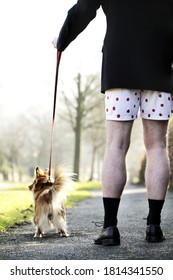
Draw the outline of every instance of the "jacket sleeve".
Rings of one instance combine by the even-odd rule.
[[[62,28],[61,28],[57,43],[57,49],[60,51],[64,51],[69,44],[85,29],[91,20],[95,18],[97,10],[100,6],[101,4],[101,0],[78,0],[78,2],[69,10],[65,21]]]

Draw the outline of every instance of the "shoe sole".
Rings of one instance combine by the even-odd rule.
[[[96,243],[96,242],[94,243],[98,245],[109,246],[116,246],[120,245],[120,240],[116,241],[112,239],[106,239],[102,240],[103,241]]]
[[[161,242],[165,240],[165,237],[159,238],[152,236],[148,237],[146,237],[146,241],[150,243]]]

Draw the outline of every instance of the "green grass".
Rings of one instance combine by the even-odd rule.
[[[30,219],[33,214],[32,197],[28,190],[26,186],[21,187],[21,185],[18,190],[15,186],[15,188],[12,187],[0,190],[0,231],[1,231],[7,228],[16,224],[17,223],[21,223]]]
[[[19,185],[18,187],[12,186],[4,188],[0,188],[0,232],[10,227],[21,223],[25,221],[27,222],[30,221],[33,216],[33,202],[32,193],[28,190],[27,185]],[[84,183],[80,182],[74,184],[74,189],[69,191],[66,203],[67,208],[74,206],[78,202],[85,199],[92,197],[91,190],[100,190],[101,186],[100,182],[88,182]]]
[[[92,181],[90,182],[78,182],[74,184],[74,187],[72,191],[69,191],[69,194],[66,203],[66,207],[71,207],[75,205],[78,202],[84,199],[90,198],[92,196],[91,191],[94,190],[100,190],[101,188],[101,183],[99,182]]]

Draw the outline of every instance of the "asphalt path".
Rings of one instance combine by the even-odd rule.
[[[145,239],[146,219],[148,211],[148,207],[145,188],[141,186],[127,186],[122,197],[118,217],[118,226],[121,236],[121,246],[107,246],[95,245],[93,241],[101,231],[101,227],[97,227],[103,220],[103,210],[101,192],[93,192],[93,198],[81,202],[74,207],[67,210],[67,220],[70,233],[70,237],[59,237],[54,231],[48,232],[41,238],[33,238],[35,229],[31,223],[25,224],[12,228],[5,232],[0,234],[0,259],[3,260],[173,260],[173,192],[168,192],[162,214],[162,228],[166,236],[166,241],[159,243],[147,243]]]

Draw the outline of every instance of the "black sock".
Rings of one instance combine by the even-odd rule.
[[[120,200],[120,198],[113,198],[103,197],[104,213],[105,211],[104,222],[104,226],[102,227],[106,228],[112,226],[116,226],[117,224],[117,214],[119,206]]]
[[[160,225],[161,219],[161,212],[164,202],[164,200],[160,200],[148,199],[149,207],[149,213],[147,219],[147,225],[154,224]]]

